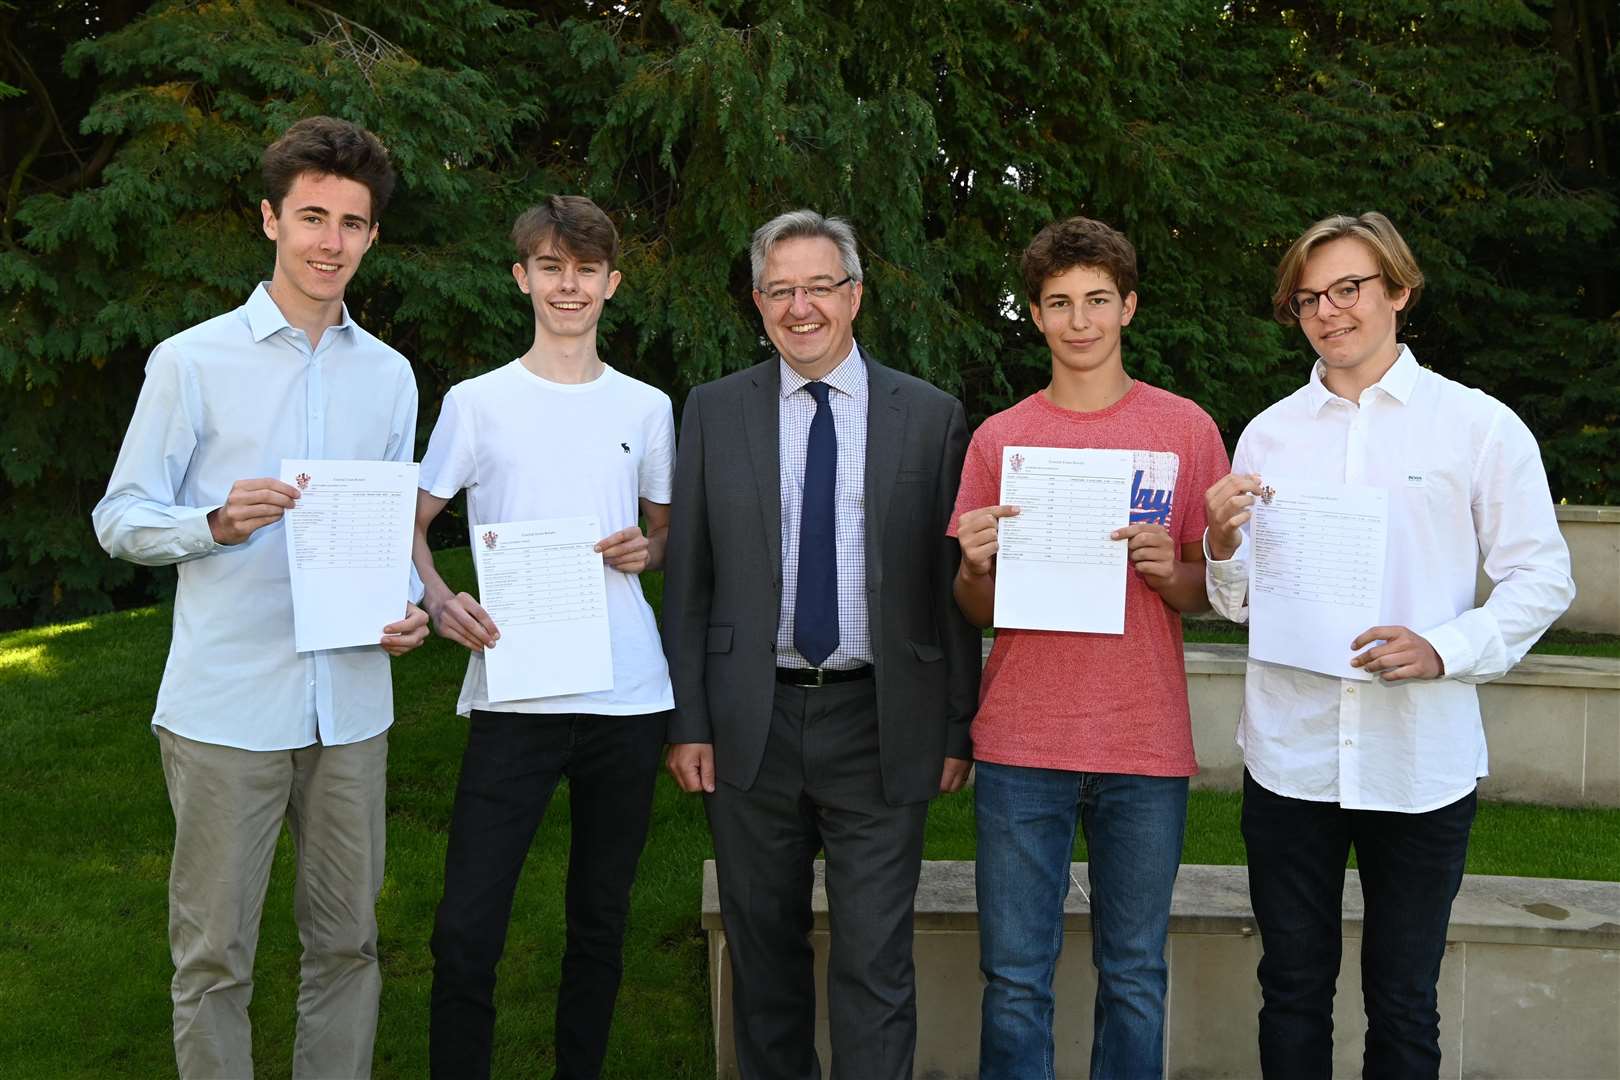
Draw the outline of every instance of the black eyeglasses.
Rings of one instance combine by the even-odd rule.
[[[767,300],[775,304],[791,303],[797,291],[803,290],[810,299],[824,300],[832,296],[837,289],[851,282],[853,276],[847,276],[842,280],[829,284],[785,286],[759,291]]]
[[[1359,277],[1348,277],[1332,283],[1327,289],[1317,291],[1301,290],[1294,293],[1288,298],[1288,308],[1296,318],[1303,319],[1315,315],[1318,311],[1320,298],[1326,297],[1331,306],[1340,309],[1352,308],[1358,302],[1361,283],[1383,276],[1380,272]]]

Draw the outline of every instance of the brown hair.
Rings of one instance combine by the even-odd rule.
[[[1320,245],[1344,237],[1354,237],[1366,245],[1375,257],[1387,296],[1405,288],[1411,291],[1407,302],[1396,314],[1397,329],[1402,328],[1422,293],[1424,277],[1409,247],[1389,219],[1379,212],[1369,211],[1358,216],[1334,215],[1315,222],[1294,241],[1279,263],[1272,299],[1274,318],[1286,325],[1297,324],[1298,320],[1289,307],[1290,298],[1299,288],[1305,264],[1313,250]]]
[[[298,176],[308,173],[324,176],[336,176],[356,181],[367,187],[371,196],[371,216],[373,223],[380,217],[391,196],[396,180],[387,150],[374,134],[351,122],[326,116],[314,116],[298,121],[264,151],[261,158],[261,170],[273,212],[280,215],[283,200]]]
[[[1139,281],[1136,251],[1124,234],[1102,222],[1081,216],[1075,216],[1046,225],[1023,251],[1020,266],[1029,300],[1038,304],[1044,282],[1075,267],[1086,267],[1100,270],[1110,275],[1122,299],[1134,291]]]
[[[588,197],[567,195],[552,195],[522,213],[512,227],[511,237],[519,262],[525,262],[551,240],[559,250],[579,261],[604,261],[609,271],[614,269],[619,252],[619,236],[610,218]]]

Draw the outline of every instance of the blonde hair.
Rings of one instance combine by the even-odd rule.
[[[1319,245],[1345,237],[1353,237],[1366,244],[1376,259],[1387,295],[1404,288],[1411,291],[1407,302],[1396,314],[1397,329],[1402,327],[1417,303],[1424,285],[1424,277],[1409,247],[1389,219],[1379,212],[1369,211],[1358,216],[1336,215],[1319,220],[1306,229],[1292,244],[1279,263],[1272,299],[1274,317],[1282,324],[1295,324],[1299,321],[1289,308],[1290,298],[1299,288],[1305,264],[1311,253]]]

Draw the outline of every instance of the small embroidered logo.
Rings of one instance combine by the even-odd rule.
[[[631,453],[631,450],[627,442],[621,442],[620,445],[624,453],[627,454]]]
[[[487,531],[482,535],[482,539],[487,549],[492,550],[496,548],[498,537],[494,531]]]
[[[1269,485],[1261,487],[1259,493],[1262,503],[1270,506],[1276,493],[1275,489]]]
[[[311,481],[311,477],[306,473],[299,473],[295,479],[297,487],[301,490],[307,489]]]
[[[1010,457],[1010,464],[1012,469],[1015,473],[1020,472],[1025,459],[1021,454],[1015,453]]]

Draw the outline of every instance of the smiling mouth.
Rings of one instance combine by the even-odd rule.
[[[1322,340],[1333,340],[1353,332],[1354,327],[1344,327],[1322,335]]]
[[[311,261],[307,264],[319,271],[326,273],[336,273],[341,267],[336,264]]]
[[[555,301],[550,305],[562,311],[572,312],[582,310],[587,306],[584,302],[574,301]]]
[[[790,332],[796,335],[802,335],[812,333],[820,329],[823,324],[815,322],[790,325],[788,328]]]

